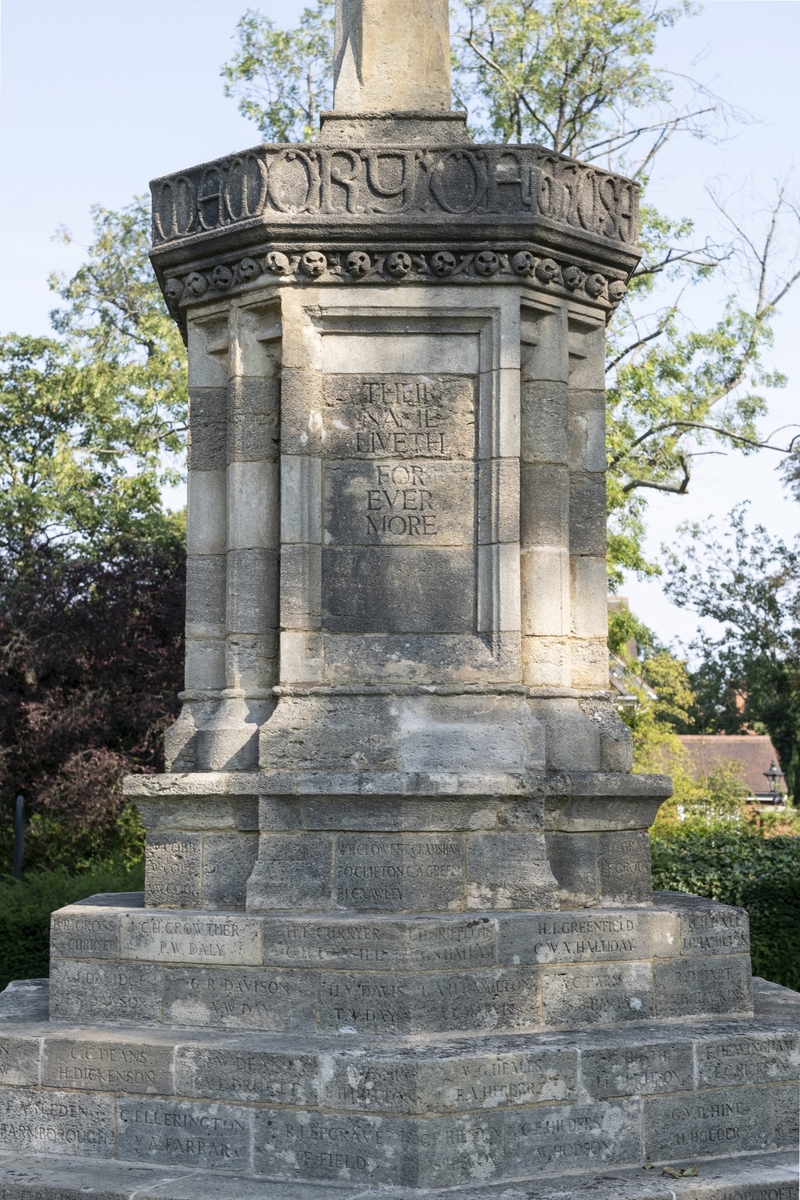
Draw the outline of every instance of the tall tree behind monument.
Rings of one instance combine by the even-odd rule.
[[[608,350],[610,581],[616,587],[624,567],[652,571],[643,554],[647,496],[654,490],[683,496],[690,489],[694,457],[710,439],[745,453],[760,444],[757,420],[766,410],[760,387],[781,385],[781,375],[766,370],[774,311],[796,279],[793,249],[798,247],[791,188],[777,188],[764,220],[738,215],[735,201],[717,197],[729,216],[724,241],[697,233],[687,218],[670,219],[646,205],[642,209],[644,257],[611,326]],[[687,12],[679,6],[654,7],[600,0],[589,3],[474,0],[457,6],[454,46],[455,90],[482,136],[502,142],[534,141],[642,179],[653,175],[663,150],[679,135],[718,140],[744,116],[700,82],[676,81],[652,64],[657,35]],[[257,122],[265,138],[280,140],[296,88],[292,82],[300,46],[306,54],[304,79],[313,80],[316,98],[332,88],[330,4],[324,1],[305,10],[298,32],[283,33],[253,9],[239,25],[240,48],[224,69],[227,94],[240,96],[240,111]],[[682,320],[677,304],[687,284],[696,284],[733,259],[742,266],[731,299],[704,331]],[[763,197],[751,196],[751,211],[762,213]],[[789,448],[779,437],[769,444],[781,454]],[[776,233],[787,239],[779,256],[776,252]],[[263,103],[264,86],[275,103]],[[738,235],[746,227],[750,245]],[[271,117],[280,110],[280,127]]]

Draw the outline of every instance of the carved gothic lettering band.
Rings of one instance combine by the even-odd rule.
[[[632,247],[638,234],[638,184],[534,146],[470,146],[440,148],[342,148],[311,146],[265,146],[152,183],[154,244],[158,246],[258,218],[268,218],[270,223],[287,224],[310,214],[320,221],[405,219],[412,213],[434,223],[453,218],[518,222],[538,218]]]

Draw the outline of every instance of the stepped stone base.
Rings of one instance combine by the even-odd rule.
[[[365,1197],[440,1194],[463,1200],[548,1200],[585,1195],[607,1200],[792,1200],[797,1196],[796,1167],[800,1049],[800,994],[755,980],[755,1015],[649,1021],[540,1033],[363,1038],[349,1033],[289,1035],[173,1026],[48,1020],[47,982],[11,985],[0,999],[0,1191],[1,1200],[64,1200],[86,1194],[106,1198],[151,1196],[165,1200],[312,1200],[317,1196]],[[679,1181],[660,1176],[662,1167],[697,1163],[699,1176]]]
[[[413,915],[322,913],[272,915],[143,908],[141,895],[97,896],[53,914],[50,1014],[54,1019],[179,1025],[285,1033],[378,1036],[529,1032],[709,1015],[749,1015],[752,1011],[747,915],[742,910],[674,893],[662,893],[651,907]],[[434,891],[442,881],[434,874],[429,883]]]

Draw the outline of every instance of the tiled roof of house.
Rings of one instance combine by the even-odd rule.
[[[763,776],[773,762],[780,766],[777,753],[768,735],[742,734],[738,735],[680,735],[679,740],[688,752],[691,772],[695,777],[707,776],[715,767],[725,762],[735,761],[741,764],[748,789],[752,795],[770,795],[769,781]],[[785,792],[784,780],[780,780],[780,789]]]

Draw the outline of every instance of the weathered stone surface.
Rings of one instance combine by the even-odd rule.
[[[135,1037],[84,1034],[74,1037],[50,1037],[45,1040],[42,1056],[41,1082],[44,1086],[110,1092],[168,1094],[173,1091],[173,1049],[162,1040],[148,1040],[143,1034]]]
[[[165,971],[163,985],[163,1004],[164,1020],[171,1023],[226,1029],[250,1028],[283,1032],[313,1030],[316,1025],[317,995],[318,985],[315,976],[306,973],[242,967],[229,969],[202,967],[196,969],[176,968]]]
[[[159,1015],[160,968],[151,964],[110,962],[103,961],[86,963],[78,961],[53,959],[51,964],[50,987],[50,1016],[59,1020],[91,1020],[108,1021],[157,1020]]]
[[[796,1149],[800,1136],[800,1086],[796,1083],[788,1086],[772,1088],[774,1144],[781,1148]]]
[[[137,1167],[109,1161],[94,1160],[84,1163],[78,1159],[0,1154],[0,1184],[4,1200],[82,1200],[89,1190],[97,1200],[136,1200],[144,1194],[156,1200],[263,1200],[266,1181],[206,1168],[188,1170],[177,1167]],[[785,1152],[741,1157],[727,1157],[704,1161],[701,1178],[665,1179],[656,1171],[643,1172],[640,1165],[633,1167],[597,1168],[570,1174],[566,1179],[538,1176],[536,1187],[537,1200],[718,1200],[797,1200],[797,1156]],[[525,1200],[531,1186],[525,1181],[515,1183],[504,1180],[459,1186],[442,1191],[420,1190],[420,1195],[435,1200],[487,1200],[501,1196],[509,1200]],[[358,1179],[335,1187],[340,1200],[376,1200],[381,1196],[401,1200],[408,1189],[363,1187]],[[266,1185],[275,1200],[310,1200],[320,1192],[315,1184],[272,1180]]]
[[[513,1175],[532,1175],[607,1166],[635,1161],[640,1151],[640,1121],[638,1104],[626,1101],[546,1107],[509,1114],[505,1122],[505,1151],[507,1172]]]
[[[502,1170],[502,1119],[497,1114],[420,1121],[362,1116],[314,1116],[304,1123],[279,1111],[261,1112],[255,1118],[255,1170],[280,1178],[351,1182],[359,1180],[409,1186],[432,1187],[492,1179]]]
[[[400,834],[388,838],[380,835],[340,834],[336,840],[336,901],[341,908],[395,911],[405,909],[427,911],[461,907],[463,887],[463,845],[459,836]]]
[[[539,979],[535,971],[482,971],[466,974],[376,975],[328,975],[321,978],[320,1009],[321,1029],[328,1032],[435,1033],[453,1031],[478,1031],[526,1029],[540,1025]]]
[[[15,1086],[36,1085],[39,1081],[39,1065],[40,1049],[38,1040],[28,1037],[0,1034],[0,1086]]]
[[[323,1088],[318,1057],[299,1051],[275,1050],[266,1039],[250,1036],[219,1047],[183,1045],[176,1050],[175,1087],[178,1094],[215,1100],[298,1106],[313,1106],[321,1101]]]
[[[330,907],[333,888],[333,855],[334,839],[332,835],[319,833],[285,834],[261,833],[258,864],[248,884],[248,908],[271,910],[280,909],[310,910]]]
[[[150,907],[174,907],[197,908],[201,902],[201,839],[199,834],[192,833],[172,834],[148,833],[146,849],[146,904]]]
[[[752,1012],[751,968],[749,956],[729,955],[709,960],[683,960],[670,963],[654,964],[654,974],[657,1015],[663,1017],[682,1016],[692,1013]]]
[[[764,1095],[755,1087],[733,1090],[722,1089],[675,1097],[653,1097],[645,1100],[643,1120],[645,1154],[653,1161],[691,1158],[729,1153],[743,1153],[769,1149],[772,1139],[772,1123],[770,1109],[764,1102]]]
[[[206,1167],[221,1170],[247,1170],[251,1156],[251,1116],[248,1110],[233,1106],[180,1103],[173,1101],[122,1099],[117,1104],[117,1155],[123,1159],[193,1168]]]
[[[567,969],[550,967],[542,970],[542,1002],[545,1025],[571,1027],[587,1024],[603,1024],[646,1019],[654,1015],[653,990],[650,964],[624,963],[623,964],[574,966]]]
[[[488,833],[470,835],[467,840],[466,869],[468,906],[477,910],[498,910],[543,908],[553,901],[555,893],[552,874],[547,863],[544,834],[517,830],[512,833]]]
[[[120,921],[120,948],[123,958],[168,963],[192,963],[217,965],[261,963],[263,955],[261,925],[257,918],[229,914],[207,915],[200,913],[165,915],[145,912],[134,914],[123,914]]]
[[[0,1088],[0,1136],[4,1149],[33,1153],[55,1153],[92,1158],[107,1158],[112,1156],[114,1145],[114,1104],[111,1096],[40,1089]]]
[[[540,1046],[534,1048],[491,1052],[438,1055],[432,1060],[410,1055],[379,1058],[366,1062],[363,1055],[355,1054],[338,1059],[333,1077],[325,1086],[325,1099],[330,1106],[362,1111],[412,1113],[447,1112],[481,1109],[492,1110],[573,1099],[578,1089],[577,1050]]]
[[[718,1087],[746,1083],[766,1083],[796,1078],[800,1070],[800,1034],[792,1032],[770,1033],[744,1030],[738,1035],[734,1033],[726,1037],[712,1037],[699,1042],[696,1050],[698,1081],[699,1087]]]
[[[694,1065],[691,1043],[663,1041],[642,1044],[631,1038],[625,1038],[627,1043],[600,1049],[584,1048],[581,1053],[581,1078],[584,1086],[594,1098],[641,1095],[692,1090]]]
[[[744,910],[722,905],[711,905],[707,902],[693,897],[680,898],[669,893],[670,900],[678,903],[681,908],[681,949],[683,954],[692,954],[702,957],[712,954],[748,953],[750,947],[748,918]]]
[[[577,963],[671,958],[678,954],[679,921],[675,914],[650,910],[597,911],[540,913],[504,919],[499,926],[499,958],[502,963]]]

